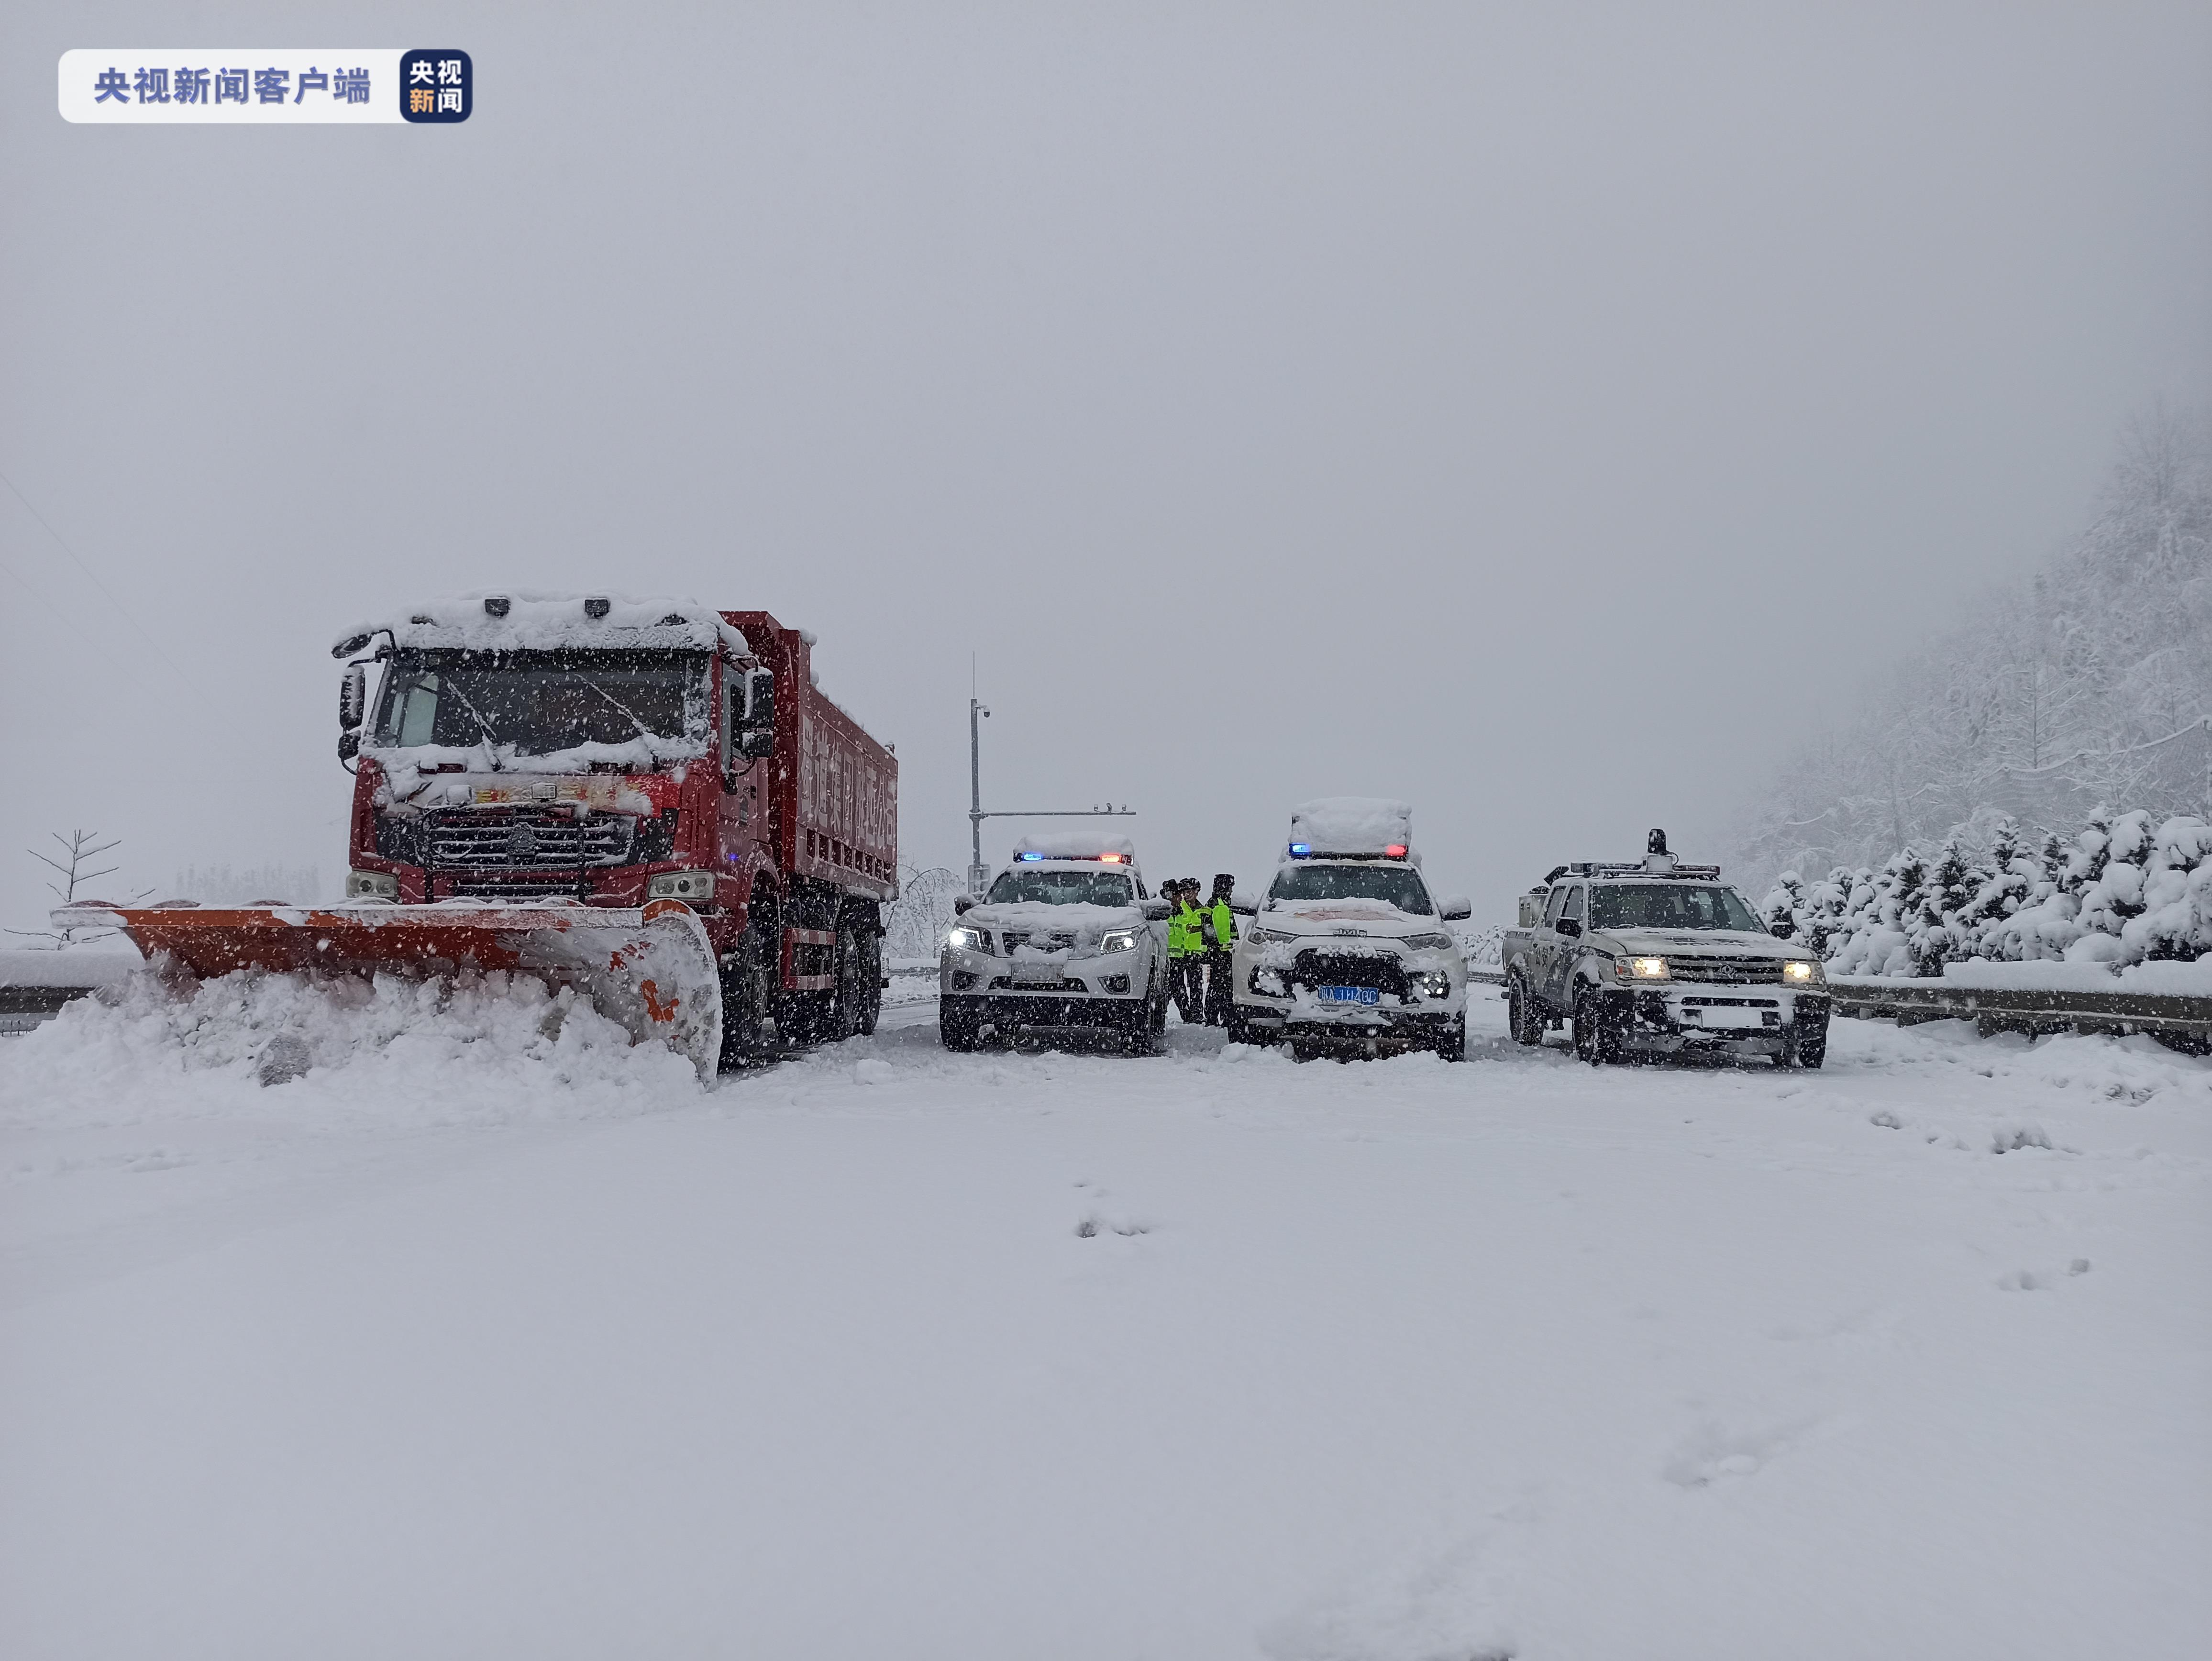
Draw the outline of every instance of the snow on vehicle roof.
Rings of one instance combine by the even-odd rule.
[[[388,632],[397,648],[415,649],[507,650],[575,648],[711,650],[720,642],[741,655],[750,651],[742,634],[725,623],[713,608],[683,597],[542,593],[518,588],[472,591],[416,606],[396,617],[366,622],[339,635],[333,651],[339,656],[361,649],[367,637]]]
[[[1127,837],[1090,831],[1070,831],[1024,837],[1014,844],[1012,858],[1018,862],[1025,857],[1047,860],[1100,860],[1111,854],[1118,862],[1134,864],[1135,851],[1133,841]]]
[[[1389,848],[1409,849],[1411,805],[1396,800],[1346,796],[1316,799],[1299,805],[1291,811],[1290,844],[1315,854],[1383,854]]]

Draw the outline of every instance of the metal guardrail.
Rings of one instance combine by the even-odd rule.
[[[2046,1035],[2067,1031],[2113,1034],[2148,1033],[2193,1051],[2212,1048],[2212,996],[2144,993],[2138,991],[1972,987],[1938,980],[1832,977],[1828,983],[1837,1014],[1864,1019],[1893,1019],[1900,1025],[1941,1019],[1972,1019],[1984,1037],[2004,1031]]]

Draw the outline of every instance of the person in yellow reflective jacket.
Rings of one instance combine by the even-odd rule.
[[[1201,1021],[1204,1010],[1203,971],[1204,943],[1201,931],[1206,918],[1197,902],[1199,885],[1195,879],[1174,879],[1166,886],[1171,903],[1169,927],[1170,986],[1179,1017],[1187,1025]]]
[[[1202,1008],[1205,1025],[1229,1026],[1233,1006],[1233,946],[1237,936],[1231,901],[1234,888],[1233,873],[1216,873],[1210,899],[1201,909],[1200,928],[1206,981]]]

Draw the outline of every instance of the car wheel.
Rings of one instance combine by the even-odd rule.
[[[1573,1015],[1573,1042],[1577,1057],[1593,1066],[1608,1065],[1619,1060],[1620,1050],[1620,1034],[1595,989],[1585,986],[1577,991]]]
[[[1531,998],[1523,982],[1516,976],[1509,983],[1507,993],[1509,1026],[1511,1037],[1516,1043],[1526,1046],[1540,1045],[1544,1036],[1544,1024],[1533,1008]]]
[[[1463,1013],[1445,1031],[1444,1035],[1437,1040],[1436,1049],[1440,1056],[1448,1062],[1461,1062],[1466,1060],[1466,1022]]]
[[[1796,1030],[1787,1048],[1787,1053],[1798,1068],[1817,1071],[1824,1066],[1828,1032],[1827,1020],[1824,1018],[1818,1024],[1799,1027]]]
[[[979,1043],[980,1024],[975,1013],[959,1007],[959,1000],[941,1000],[939,1023],[941,1038],[945,1048],[950,1050],[964,1053],[976,1050]]]

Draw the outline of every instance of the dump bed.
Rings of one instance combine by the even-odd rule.
[[[799,630],[784,628],[765,611],[729,611],[720,615],[744,635],[753,654],[777,676],[776,742],[774,756],[758,764],[773,770],[766,793],[776,863],[781,869],[883,900],[896,897],[897,884],[897,758],[813,684],[809,639]]]

